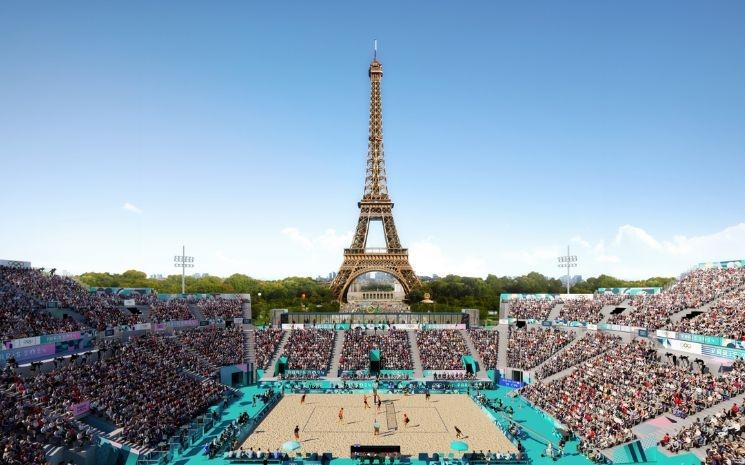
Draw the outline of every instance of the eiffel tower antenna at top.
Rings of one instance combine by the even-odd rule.
[[[378,43],[377,39],[374,39],[374,59],[377,59]]]

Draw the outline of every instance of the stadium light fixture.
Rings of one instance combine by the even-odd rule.
[[[577,266],[578,259],[576,255],[571,255],[569,246],[567,246],[567,255],[558,257],[558,266],[561,268],[566,268],[567,272],[566,276],[566,280],[567,294],[571,293],[570,292],[570,269]]]
[[[182,254],[174,256],[174,266],[182,269],[182,278],[181,282],[182,286],[182,294],[185,294],[185,268],[194,268],[194,256],[185,256],[185,246],[182,246]]]

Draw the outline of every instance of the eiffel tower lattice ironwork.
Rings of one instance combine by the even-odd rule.
[[[382,64],[377,60],[377,53],[369,67],[369,74],[371,89],[368,151],[364,193],[362,199],[358,204],[360,215],[351,247],[344,250],[344,260],[336,277],[331,284],[332,294],[343,303],[346,299],[346,293],[356,278],[368,272],[381,271],[390,274],[399,281],[407,295],[420,284],[409,261],[407,249],[402,248],[396,228],[392,211],[394,204],[388,195],[383,145],[381,92],[380,87],[383,74]],[[368,231],[372,221],[382,222],[386,245],[386,248],[367,248]]]

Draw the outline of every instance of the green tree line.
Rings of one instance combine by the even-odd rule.
[[[548,277],[536,272],[520,276],[501,276],[489,275],[485,279],[451,275],[424,282],[421,288],[411,293],[409,299],[413,311],[458,311],[462,308],[479,308],[484,319],[489,311],[499,310],[500,293],[544,293],[557,294],[566,292],[565,286],[557,279]],[[185,281],[187,293],[242,293],[251,294],[254,317],[260,321],[267,321],[270,308],[287,308],[293,311],[338,311],[339,306],[331,294],[328,284],[306,277],[292,277],[276,280],[260,280],[241,274],[234,274],[228,277],[204,276],[198,278],[187,276]],[[112,287],[151,288],[160,293],[181,293],[181,275],[171,275],[163,279],[150,279],[143,271],[129,270],[120,274],[89,272],[77,277],[84,285],[95,287]],[[673,282],[676,278],[666,277],[656,277],[643,280],[629,281],[605,275],[586,279],[572,286],[571,293],[591,293],[600,288],[625,287],[663,287]],[[435,304],[421,304],[425,293],[429,293]]]

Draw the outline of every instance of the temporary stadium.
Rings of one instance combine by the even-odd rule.
[[[478,312],[431,313],[364,311],[314,314],[273,310],[271,325],[253,326],[250,295],[165,295],[143,289],[85,288],[72,279],[31,267],[27,262],[4,262],[0,270],[3,347],[1,351],[4,463],[148,464],[257,463],[491,463],[632,463],[693,464],[718,456],[743,457],[742,439],[745,356],[745,260],[699,264],[666,288],[603,288],[592,294],[503,294],[497,325],[481,325]]]
[[[185,270],[194,264],[183,247],[172,263],[181,270],[181,293],[165,293],[146,287],[91,286],[79,276],[56,272],[68,263],[32,263],[30,257],[1,257],[0,264],[0,465],[583,465],[588,464],[745,465],[745,260],[739,259],[691,263],[664,287],[611,287],[584,293],[567,293],[492,294],[492,309],[440,305],[415,272],[395,223],[383,149],[382,87],[383,69],[376,42],[366,69],[370,96],[364,188],[349,247],[339,251],[340,265],[323,284],[332,310],[307,305],[301,292],[301,305],[259,310],[262,293],[186,293]],[[191,93],[196,82],[221,79],[202,73],[218,54],[235,59],[227,50],[213,51],[210,40],[183,50],[175,46],[138,42],[144,34],[104,23],[127,33],[115,41],[137,43],[137,53],[158,49],[150,59],[165,69],[174,55],[189,56],[183,74],[150,85]],[[660,172],[649,162],[619,160],[608,174],[594,168],[577,176],[581,183],[602,183],[605,196],[635,190],[635,185],[613,181],[643,174],[646,181],[679,174],[679,165]],[[272,79],[292,81],[296,94],[329,91],[333,86],[318,88],[317,70],[330,66],[331,58],[318,52],[301,57],[290,73]],[[161,104],[188,113],[177,97],[165,104],[140,98],[138,112],[87,128],[74,147],[88,143],[88,133],[112,131],[127,118],[143,128],[164,117],[156,111]],[[22,179],[24,194],[51,183],[57,192],[74,181],[43,175],[68,161],[63,157],[28,171],[11,166],[3,180]],[[439,111],[443,81],[437,75],[452,65],[438,55],[426,59],[427,111]],[[176,224],[218,219],[204,230],[216,231],[241,213],[192,212],[184,208],[172,216]],[[137,82],[140,71],[119,62],[123,53],[91,70],[76,61],[73,82],[106,67]],[[517,171],[480,163],[468,169],[492,182],[497,176],[534,177],[530,161]],[[614,94],[583,108],[584,123],[614,114]],[[70,84],[50,71],[61,63],[56,49],[49,69],[32,67],[23,80]],[[190,35],[211,21],[185,26],[171,12],[136,19],[161,27],[161,22],[179,23],[179,34]],[[737,198],[737,191],[729,179],[703,176],[686,189],[720,189]],[[552,74],[558,81],[571,79],[559,71],[536,68],[528,47],[504,55],[524,55],[530,75]],[[98,119],[102,107],[139,99],[135,91],[100,104],[74,103]],[[272,133],[259,120],[284,105],[269,96],[249,124]],[[154,170],[159,190],[170,181],[179,189],[189,181],[185,175]],[[685,72],[675,70],[675,85],[712,108],[714,100],[695,95]],[[578,96],[555,94],[552,82],[535,86],[552,105]],[[310,171],[316,185],[330,182],[308,167],[315,161],[296,158],[289,170]],[[250,73],[268,66],[275,55],[261,44]],[[326,122],[305,108],[297,111],[315,133]],[[309,41],[275,36],[262,23],[262,41],[296,44]],[[125,171],[112,190],[142,184],[133,171]],[[370,247],[367,235],[373,225],[382,226],[383,247]],[[404,25],[399,36],[417,36],[397,4],[395,18]],[[110,172],[125,164],[143,174],[142,161],[106,161]],[[20,210],[37,211],[24,197],[2,225],[13,223]],[[311,192],[294,202],[319,210],[323,202]],[[437,140],[439,127],[466,125],[454,117],[424,131]],[[45,41],[56,42],[64,21],[46,12],[55,22]],[[252,167],[233,187],[238,192],[263,169]],[[482,96],[462,89],[464,113]],[[436,190],[470,182],[436,179],[429,184]],[[148,135],[132,144],[150,154],[150,145],[161,146]],[[212,25],[227,30],[231,42],[244,40],[221,19]],[[85,36],[73,49],[98,48],[97,41]],[[558,264],[569,271],[577,260],[568,251]],[[200,168],[210,162],[215,147],[206,144]],[[193,109],[197,127],[215,122]],[[473,233],[476,223],[456,225],[463,236]],[[690,125],[713,125],[717,119],[703,111],[704,120]],[[217,170],[221,177],[235,168],[224,160]],[[539,207],[523,208],[524,216],[541,217]],[[311,1],[314,28],[325,29]],[[498,205],[479,215],[506,216]],[[35,28],[24,16],[22,40]],[[225,99],[250,100],[235,88]],[[722,99],[734,108],[736,100],[722,87]],[[12,133],[23,118],[5,117]],[[143,210],[127,202],[126,214],[140,215]],[[564,120],[562,112],[550,106],[550,119]],[[216,127],[234,116],[227,112],[215,118]],[[500,17],[487,27],[513,27]],[[611,41],[631,41],[639,28]],[[96,208],[81,204],[75,211],[83,216]],[[588,33],[575,41],[584,45],[597,39]],[[3,40],[4,62],[15,52]],[[438,30],[450,28],[449,19],[433,23]],[[504,111],[504,123],[524,109]],[[662,59],[648,52],[645,67]],[[26,120],[36,122],[44,111],[41,107]],[[133,148],[120,138],[116,142],[125,153]],[[658,129],[638,115],[648,133]],[[53,230],[40,212],[35,222]],[[69,117],[66,108],[52,116],[60,120]],[[616,215],[625,210],[612,204],[607,210]],[[718,75],[707,89],[723,86]],[[698,204],[685,205],[695,217]],[[718,49],[729,65],[737,62]],[[262,243],[241,230],[248,242]],[[683,155],[669,165],[689,162]],[[184,160],[174,156],[168,169]],[[45,247],[39,240],[23,247]],[[214,105],[204,92],[197,98]],[[560,34],[563,24],[546,34]],[[100,249],[86,246],[89,255]]]

